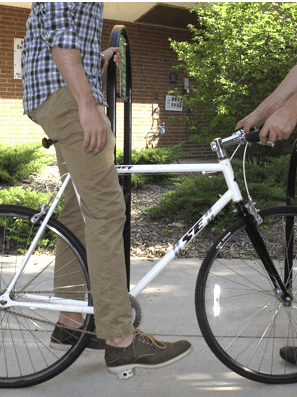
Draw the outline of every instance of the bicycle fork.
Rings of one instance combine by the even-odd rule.
[[[265,244],[259,232],[254,216],[250,214],[245,205],[241,202],[236,204],[236,205],[239,216],[244,220],[246,225],[245,229],[249,238],[251,241],[263,265],[268,274],[271,281],[275,289],[276,296],[282,301],[285,306],[291,306],[293,298],[289,292],[290,284],[291,286],[290,280],[292,276],[292,267],[289,271],[288,267],[290,262],[292,263],[292,260],[288,259],[289,252],[287,252],[285,262],[285,278],[283,282],[269,254]],[[287,236],[289,232],[287,229],[287,235],[286,239],[287,245],[292,239]],[[288,225],[286,228],[288,229]]]

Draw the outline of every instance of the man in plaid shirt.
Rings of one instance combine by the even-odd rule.
[[[171,343],[160,342],[146,334],[133,328],[129,297],[126,285],[126,274],[122,233],[125,220],[125,205],[116,170],[114,166],[114,149],[115,139],[108,119],[105,115],[105,101],[102,93],[101,72],[105,70],[113,56],[115,63],[119,66],[121,54],[120,48],[110,48],[102,53],[100,48],[103,19],[103,4],[96,2],[85,3],[71,2],[40,2],[32,4],[32,10],[27,23],[27,30],[22,52],[22,74],[24,94],[24,111],[32,120],[41,125],[48,136],[54,141],[61,176],[69,171],[81,198],[81,203],[79,208],[73,187],[70,183],[65,192],[65,205],[59,218],[86,246],[94,305],[97,339],[91,341],[89,347],[98,348],[105,348],[105,359],[109,371],[114,373],[131,370],[135,367],[150,367],[166,365],[186,355],[191,349],[190,343],[186,341]],[[59,327],[59,323],[72,328],[81,326],[83,319],[80,314],[62,312],[53,334],[51,346],[69,344],[69,332]],[[62,269],[60,255],[63,251],[63,242],[58,240],[56,251],[56,269]]]

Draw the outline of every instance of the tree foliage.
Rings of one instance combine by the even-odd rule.
[[[183,104],[192,108],[192,115],[185,120],[191,139],[197,142],[209,142],[212,137],[229,135],[238,120],[250,113],[261,101],[273,91],[289,71],[297,62],[297,3],[281,3],[238,2],[218,3],[198,4],[190,11],[197,14],[197,18],[200,28],[189,25],[188,27],[192,34],[192,40],[188,42],[171,41],[171,47],[176,52],[179,62],[176,68],[183,68],[190,78],[190,90],[188,94],[179,93],[183,98]]]

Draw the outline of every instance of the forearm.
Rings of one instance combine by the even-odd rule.
[[[50,50],[57,67],[68,87],[72,93],[79,107],[84,106],[95,105],[95,101],[92,94],[82,63],[79,49],[63,49],[58,47],[54,47]]]
[[[235,129],[243,128],[248,133],[253,127],[257,128],[261,128],[265,123],[274,113],[283,108],[287,104],[291,109],[295,102],[295,98],[297,94],[297,66],[295,66],[287,75],[281,83],[270,96],[265,99],[255,110],[237,123]]]
[[[283,105],[274,112],[266,121],[261,131],[260,136],[261,141],[264,142],[268,139],[272,142],[274,142],[277,140],[288,139],[296,126],[297,122],[297,93],[286,100]]]
[[[256,110],[259,116],[265,121],[278,109],[283,106],[286,101],[287,101],[297,93],[297,66],[295,66],[288,74],[281,84],[277,87],[275,91],[260,104]]]

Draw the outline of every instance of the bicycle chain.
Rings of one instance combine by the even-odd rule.
[[[9,308],[6,308],[5,311],[12,314],[13,315],[25,318],[33,321],[38,322],[38,321],[49,325],[56,326],[56,323],[38,318],[33,317],[25,314],[21,314],[14,311],[9,310]],[[87,334],[88,335],[97,337],[97,336],[96,332],[92,331],[80,330],[76,327],[67,326],[62,324],[59,324],[59,328],[65,329],[68,331],[79,331],[83,334]],[[14,294],[19,295],[26,294],[36,294],[47,293],[50,291],[46,290],[41,290],[37,291],[35,290],[33,291],[26,291],[22,292],[18,291],[12,291],[12,295]],[[62,291],[60,292],[64,294],[68,294],[75,293],[80,294],[83,292],[77,291]],[[55,291],[55,293],[59,293],[60,291]]]
[[[32,291],[28,290],[22,291],[16,290],[18,291],[12,290],[11,294],[19,295],[30,294],[38,294],[36,295],[43,293],[49,293],[49,291],[47,290],[36,290]],[[60,293],[65,295],[68,294],[78,294],[87,293],[86,291],[75,291],[55,290],[54,293],[56,294]],[[91,293],[90,290],[88,293]]]
[[[13,315],[21,317],[37,322],[41,322],[49,325],[56,326],[56,323],[50,322],[52,321],[45,320],[38,318],[33,317],[25,314],[21,314],[14,311],[12,311],[8,309],[2,309],[5,310],[7,312],[12,314]],[[66,326],[62,324],[59,324],[59,328],[67,329],[67,331],[78,331],[82,333],[82,334],[86,334],[92,336],[97,336],[96,332],[86,331],[87,330],[82,330],[76,327]]]

